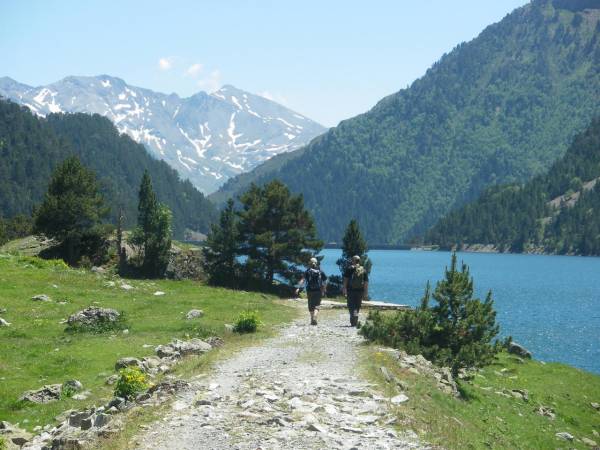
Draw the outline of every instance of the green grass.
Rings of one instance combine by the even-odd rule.
[[[282,304],[272,297],[259,294],[208,287],[196,282],[160,280],[156,281],[136,280],[123,280],[136,288],[128,291],[120,288],[120,280],[115,277],[116,287],[106,285],[111,278],[86,271],[71,269],[35,258],[0,254],[0,307],[8,310],[0,315],[13,325],[0,329],[0,419],[20,424],[27,429],[53,422],[54,417],[65,410],[100,404],[111,397],[113,387],[105,385],[105,378],[114,373],[114,363],[119,357],[130,356],[140,357],[152,354],[154,346],[168,342],[174,338],[203,337],[214,335],[224,337],[227,348],[233,350],[273,334],[274,326],[292,319],[297,314],[295,309]],[[91,305],[114,308],[125,313],[127,334],[120,331],[101,333],[65,333],[66,324],[60,322],[71,314]],[[68,398],[43,405],[24,405],[17,400],[24,391],[38,388],[45,384],[59,383],[72,378],[79,379],[92,394],[87,401],[79,401]],[[257,311],[264,325],[254,335],[238,336],[225,331],[224,324],[233,322],[239,313],[248,310]],[[204,369],[213,356],[205,356],[184,361],[176,371],[182,374]],[[205,317],[188,321],[183,316],[191,309],[202,309]],[[30,297],[43,293],[49,295],[53,302],[34,302]],[[155,291],[165,291],[165,296],[153,296]]]
[[[545,364],[535,361],[517,362],[516,358],[502,353],[496,363],[483,369],[471,382],[461,382],[461,388],[465,399],[456,399],[439,391],[432,380],[422,375],[415,375],[400,367],[390,355],[378,351],[374,346],[366,346],[364,354],[363,367],[368,377],[382,386],[390,396],[396,392],[384,380],[379,368],[384,366],[409,385],[408,393],[409,401],[398,407],[396,411],[401,427],[413,429],[427,441],[451,449],[500,449],[589,448],[579,440],[586,437],[600,443],[600,438],[593,436],[593,430],[600,433],[600,414],[591,407],[590,402],[600,402],[600,377],[566,365],[554,363]],[[529,391],[529,402],[499,395],[503,390],[524,389]],[[556,418],[552,420],[534,413],[540,404],[555,409]],[[556,439],[555,432],[567,431],[577,439],[573,442],[567,442]]]

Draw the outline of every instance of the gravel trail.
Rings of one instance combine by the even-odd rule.
[[[265,341],[258,346],[245,349],[228,359],[220,362],[208,376],[193,383],[194,389],[181,393],[173,404],[173,408],[162,420],[152,424],[146,432],[137,439],[138,449],[237,449],[241,450],[274,449],[408,449],[427,448],[411,430],[399,432],[394,429],[394,417],[388,412],[389,399],[382,396],[375,387],[359,377],[356,366],[358,362],[358,347],[362,341],[355,329],[348,326],[347,315],[336,311],[323,311],[318,326],[310,326],[307,320],[299,320],[283,328],[278,336]]]

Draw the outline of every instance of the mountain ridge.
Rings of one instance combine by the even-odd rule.
[[[311,142],[299,157],[291,159],[270,173],[256,178],[257,183],[278,177],[295,192],[303,194],[306,205],[315,217],[320,234],[326,241],[338,241],[350,219],[356,218],[369,241],[378,244],[399,244],[423,233],[448,211],[474,198],[487,186],[501,183],[523,181],[541,172],[565,152],[569,142],[600,110],[600,9],[575,12],[555,8],[551,0],[536,0],[510,13],[499,22],[488,26],[472,41],[460,44],[443,56],[421,77],[408,87],[382,99],[367,112],[346,120]]]
[[[299,148],[326,129],[305,116],[265,98],[228,85],[212,93],[200,91],[188,97],[181,97],[175,93],[167,94],[127,84],[122,78],[108,75],[92,76],[68,76],[56,82],[41,86],[28,86],[9,77],[0,77],[0,95],[28,107],[35,113],[42,116],[59,112],[73,112],[96,113],[108,117],[121,133],[126,133],[137,142],[144,144],[155,158],[164,160],[178,171],[183,178],[190,179],[197,188],[206,193],[214,191],[230,177],[247,171],[274,155]]]

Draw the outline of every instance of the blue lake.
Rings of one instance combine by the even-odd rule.
[[[463,260],[469,267],[474,280],[476,294],[482,299],[491,288],[502,336],[512,335],[515,341],[520,343],[532,351],[537,360],[562,362],[596,373],[600,373],[600,258],[558,256],[468,253],[458,253],[459,264]],[[370,278],[370,296],[374,299],[416,306],[423,294],[427,280],[431,281],[432,287],[444,276],[444,268],[450,264],[451,253],[384,250],[373,250],[368,253],[373,262],[373,269]],[[340,273],[335,263],[341,254],[340,250],[327,249],[322,251],[324,258],[321,266],[327,275]]]

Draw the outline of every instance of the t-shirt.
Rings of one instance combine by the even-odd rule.
[[[353,290],[357,291],[361,291],[365,289],[364,288],[360,289],[353,289],[350,285],[350,281],[355,270],[355,265],[351,265],[345,270],[344,274],[344,278],[348,278],[348,290],[353,291]],[[368,274],[365,269],[364,276],[364,282],[366,283],[369,281]]]
[[[306,290],[309,291],[311,290],[316,291],[321,289],[310,289],[309,284],[309,279],[311,270],[316,270],[314,269],[307,269],[304,273],[303,277],[305,281]],[[327,278],[326,274],[321,270],[320,272],[321,276],[321,285],[324,285]]]

